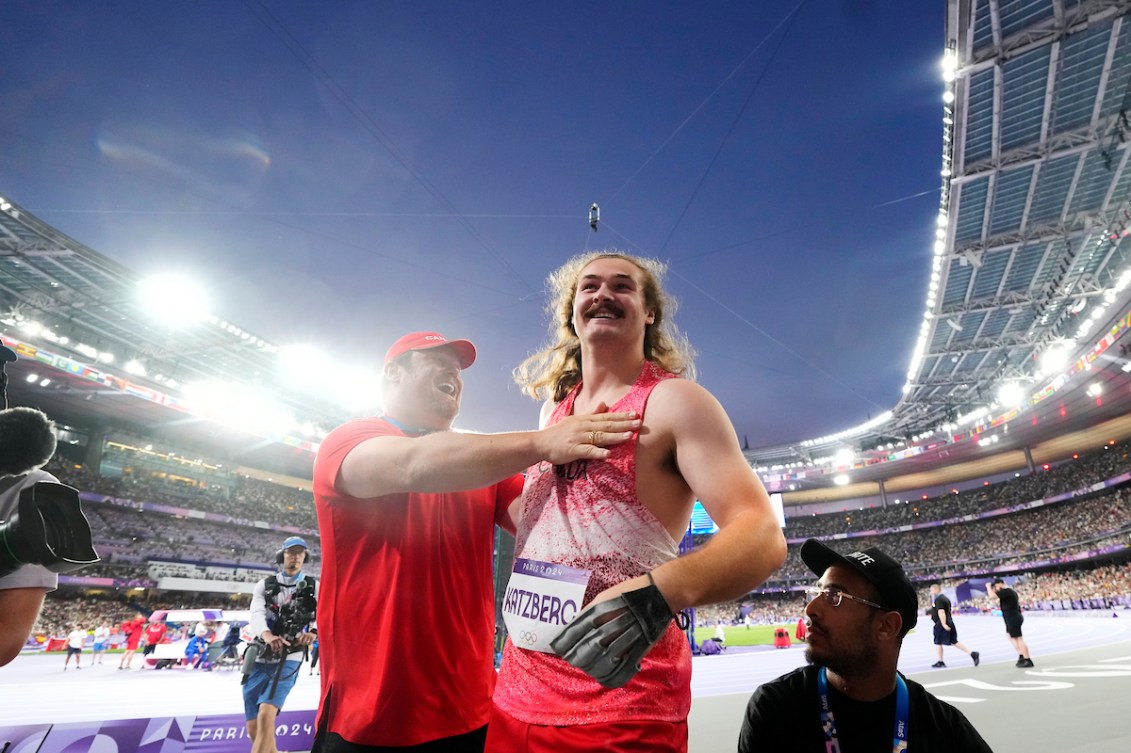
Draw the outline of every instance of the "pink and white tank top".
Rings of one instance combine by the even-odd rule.
[[[608,587],[640,575],[678,557],[678,544],[657,518],[637,499],[635,474],[637,437],[613,448],[609,459],[580,461],[561,466],[544,463],[529,468],[523,493],[514,557],[567,565],[592,572],[585,595],[586,602]],[[608,689],[555,655],[521,649],[507,641],[494,700],[504,712],[525,723],[549,725],[585,724],[647,719],[679,722],[687,716],[690,706],[691,655],[686,639],[674,622],[644,659],[641,670],[624,688]],[[646,361],[639,377],[622,399],[608,408],[610,412],[634,411],[643,417],[649,395],[657,383],[676,376]],[[548,423],[555,424],[571,414],[580,384],[553,411]]]

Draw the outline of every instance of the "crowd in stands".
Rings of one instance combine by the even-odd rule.
[[[111,478],[100,476],[84,466],[68,462],[57,457],[44,467],[61,481],[80,490],[128,500],[142,501],[218,514],[247,525],[257,522],[279,523],[312,531],[318,530],[312,492],[240,475],[235,476],[232,490],[227,498],[216,488],[193,489],[172,487],[167,483],[143,478],[132,474]]]
[[[1131,532],[1131,487],[1124,486],[1087,499],[1071,500],[1045,507],[974,521],[877,536],[854,538],[841,542],[843,546],[858,550],[876,545],[901,562],[913,580],[936,576],[959,569],[975,574],[1045,560],[1065,560],[1078,553],[1128,543]],[[809,569],[800,561],[798,545],[790,545],[786,562],[772,580],[788,582],[810,578]]]
[[[272,564],[280,541],[280,531],[177,517],[156,512],[117,507],[107,504],[86,502],[83,507],[91,526],[94,546],[106,564],[144,565],[152,558],[238,567],[244,565],[260,566]]]
[[[32,631],[32,636],[64,637],[77,625],[81,624],[89,633],[105,622],[116,635],[120,625],[140,613],[146,617],[156,610],[215,608],[239,610],[248,608],[251,596],[219,597],[213,595],[193,593],[178,593],[151,599],[142,594],[127,601],[109,594],[99,594],[91,595],[72,592],[56,592],[46,600]]]
[[[1131,608],[1131,567],[1127,563],[1120,565],[1106,565],[1084,570],[1047,572],[1024,577],[1013,584],[1022,608],[1028,610],[1051,611],[1091,609],[1114,609]],[[981,609],[991,609],[996,606],[996,600],[988,596],[975,602],[974,606]]]
[[[1101,565],[1080,570],[1033,573],[1018,577],[1012,586],[1018,594],[1021,607],[1026,611],[1117,610],[1131,609],[1131,563]],[[800,591],[752,594],[744,599],[696,608],[695,619],[698,626],[721,625],[788,625],[794,623],[804,615],[807,598]],[[997,599],[987,593],[972,600],[955,600],[955,609],[990,612],[999,608]],[[917,584],[920,605],[925,609],[931,602],[928,580]],[[963,581],[940,579],[940,584],[944,591],[950,592]],[[816,579],[811,573],[808,577],[810,583]]]
[[[72,593],[58,593],[47,600],[33,633],[56,637],[65,636],[76,623],[90,630],[105,621],[113,628],[140,612],[147,614],[156,609],[223,608],[247,609],[248,595],[228,597],[194,593],[167,594],[150,600],[143,594],[128,604],[110,595],[91,596]],[[1012,584],[1018,594],[1023,609],[1033,611],[1104,609],[1131,609],[1131,565],[1123,563],[1065,572],[1049,572],[1030,574],[1019,578]],[[740,600],[695,608],[695,618],[697,626],[724,625],[794,625],[804,614],[807,598],[800,592],[754,594]],[[990,612],[997,608],[997,600],[987,594],[972,601],[956,601],[955,608]],[[928,583],[919,584],[919,602],[925,608],[930,602]],[[942,580],[943,590],[950,591],[959,581]]]
[[[287,521],[288,524],[313,531],[318,529],[312,492],[289,487],[239,475],[233,495],[232,506],[234,512],[226,513],[237,517],[241,511],[255,510],[264,516],[258,519],[269,521]]]
[[[787,535],[791,538],[822,537],[840,533],[881,530],[931,521],[948,520],[996,509],[1014,507],[1020,504],[1076,490],[1131,470],[1131,450],[1125,445],[1111,446],[1053,467],[1018,476],[1009,480],[958,493],[950,493],[921,500],[911,500],[898,504],[801,517],[790,517],[787,510]]]
[[[1085,488],[1131,470],[1131,453],[1121,445],[994,485],[905,504],[787,519],[786,535],[793,541],[786,563],[762,591],[737,602],[698,608],[696,624],[783,624],[797,622],[806,603],[797,589],[814,579],[799,559],[797,541],[810,536],[827,538],[848,532],[879,531],[883,533],[837,541],[833,545],[846,551],[877,545],[904,563],[912,577],[924,586],[933,579],[957,574],[1024,573],[1028,564],[1065,562],[1083,569],[1029,576],[1017,585],[1024,607],[1032,609],[1058,609],[1117,605],[1131,601],[1131,564],[1096,568],[1069,559],[1075,554],[1109,548],[1126,551],[1131,541],[1131,483],[1033,509],[1024,509],[1029,502]],[[213,489],[193,494],[130,475],[107,480],[78,465],[54,460],[48,467],[60,480],[83,491],[129,500],[136,506],[118,506],[102,499],[83,503],[102,562],[75,574],[83,576],[112,578],[121,584],[142,585],[153,598],[173,599],[177,607],[212,604],[220,597],[173,591],[160,598],[152,588],[165,576],[252,583],[272,567],[284,525],[310,529],[309,541],[318,552],[314,506],[310,492],[241,476],[232,485],[229,499]],[[136,610],[111,599],[80,597],[65,589],[50,597],[40,624],[50,631],[78,621],[91,627],[105,619],[113,625]],[[142,503],[188,508],[224,517],[220,520],[175,515],[150,508],[142,510]],[[896,532],[898,526],[956,520],[966,515],[977,519]],[[984,609],[993,606],[986,602],[959,606]],[[308,570],[317,575],[317,560]]]

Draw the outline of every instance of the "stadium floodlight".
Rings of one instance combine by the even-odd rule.
[[[141,303],[155,318],[168,325],[177,327],[190,325],[207,318],[208,301],[204,291],[194,282],[188,278],[171,274],[160,274],[140,282],[139,291]]]
[[[1040,358],[1040,374],[1047,375],[1062,370],[1067,364],[1072,350],[1075,346],[1075,341],[1071,340],[1067,340],[1050,347]]]
[[[297,343],[283,346],[278,349],[279,366],[285,374],[287,382],[300,389],[310,390],[323,384],[325,379],[321,366],[328,361],[326,354],[316,347],[308,344]]]
[[[850,477],[846,474],[837,474],[833,479],[834,484],[841,486],[847,485],[851,481]]]
[[[943,72],[944,76],[949,73],[952,77],[957,72],[958,66],[958,58],[957,53],[953,50],[947,49],[940,62],[940,66]]]
[[[345,408],[355,411],[362,411],[380,406],[382,401],[380,380],[376,372],[354,366],[345,366],[335,371],[334,382],[325,384],[325,389],[329,390],[334,400]]]
[[[91,359],[97,359],[98,353],[97,349],[84,343],[79,343],[74,346],[75,351]]]
[[[144,364],[135,359],[125,363],[123,368],[128,373],[134,375],[143,377],[147,376],[147,370]]]
[[[855,453],[851,448],[843,447],[835,452],[833,461],[835,466],[842,467],[851,466],[855,459]]]
[[[1092,382],[1087,388],[1086,393],[1091,397],[1099,397],[1103,391],[1103,387],[1101,383],[1097,382]]]
[[[186,385],[184,391],[186,399],[194,414],[206,419],[265,438],[273,438],[286,435],[296,427],[296,421],[268,395],[244,384],[209,381]]]
[[[1023,386],[1017,382],[1008,382],[1001,385],[997,393],[998,400],[1003,406],[1012,407],[1019,406],[1025,397]]]

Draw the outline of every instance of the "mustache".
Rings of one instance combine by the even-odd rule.
[[[587,310],[586,314],[591,317],[595,314],[602,312],[607,312],[619,315],[623,315],[623,309],[611,303],[603,302],[592,306]]]

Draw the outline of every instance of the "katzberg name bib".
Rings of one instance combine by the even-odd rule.
[[[517,558],[506,590],[502,608],[504,620],[512,643],[520,648],[553,654],[550,643],[580,612],[591,571],[558,564]]]

